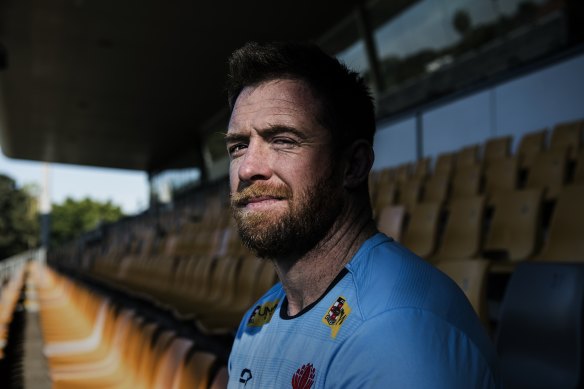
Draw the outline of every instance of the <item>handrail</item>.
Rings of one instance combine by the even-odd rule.
[[[3,281],[10,279],[15,274],[21,271],[26,264],[33,261],[43,264],[46,262],[46,248],[40,247],[41,248],[31,249],[0,261],[0,286],[5,282]]]

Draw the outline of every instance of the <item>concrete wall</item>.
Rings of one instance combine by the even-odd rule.
[[[516,148],[523,134],[543,128],[552,128],[555,124],[584,118],[584,54],[559,63],[454,101],[421,112],[422,138],[422,156],[436,157],[440,153],[456,150],[464,146],[483,142],[489,138],[504,135],[514,135],[514,148]],[[376,157],[374,170],[416,160],[417,155],[416,146],[416,120],[413,115],[397,122],[379,123],[374,146]]]

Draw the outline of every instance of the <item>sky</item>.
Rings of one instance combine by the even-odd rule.
[[[52,203],[61,203],[68,197],[78,200],[86,197],[104,202],[109,200],[114,204],[120,206],[126,215],[132,215],[140,212],[148,207],[148,186],[146,173],[139,171],[103,168],[85,167],[76,165],[56,164],[50,164],[50,174],[49,189]],[[8,175],[16,181],[19,187],[29,184],[36,184],[40,188],[43,178],[43,163],[39,162],[19,160],[7,158],[0,150],[0,174]]]

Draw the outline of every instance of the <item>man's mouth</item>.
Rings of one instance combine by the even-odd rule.
[[[255,208],[274,204],[284,199],[282,197],[268,196],[252,196],[254,197],[245,198],[240,200],[237,205],[241,207],[251,208]]]
[[[277,204],[283,200],[290,199],[291,195],[290,190],[284,186],[272,186],[257,184],[253,186],[245,188],[242,190],[231,195],[232,206],[239,208],[248,208],[246,209],[260,208],[266,206],[270,206]]]

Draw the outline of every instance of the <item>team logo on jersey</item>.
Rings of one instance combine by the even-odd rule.
[[[247,323],[247,327],[259,327],[269,323],[274,313],[279,302],[279,299],[271,302],[267,302],[261,305],[256,306],[253,311]]]
[[[253,378],[252,374],[250,369],[246,368],[244,368],[241,373],[240,375],[239,382],[244,384],[244,388],[247,384],[247,382]]]
[[[331,336],[333,339],[336,338],[338,332],[341,326],[344,322],[347,317],[351,312],[351,310],[345,298],[341,296],[339,296],[335,303],[331,306],[326,314],[322,319],[323,323],[331,328]]]
[[[292,389],[309,389],[312,387],[316,374],[316,370],[311,363],[304,365],[296,371],[292,378]]]

